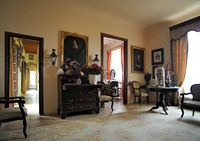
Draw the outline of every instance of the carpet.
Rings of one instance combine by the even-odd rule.
[[[148,108],[133,109],[123,113],[113,114],[100,115],[96,114],[84,115],[78,115],[67,117],[63,120],[58,118],[54,118],[54,122],[49,125],[34,126],[27,129],[28,136],[25,140],[22,133],[22,130],[18,128],[11,131],[4,131],[0,130],[0,140],[2,141],[13,140],[22,141],[26,140],[31,141],[200,141],[200,114],[197,112],[193,118],[191,111],[186,111],[184,117],[180,121],[180,109],[176,107],[170,107],[168,111],[169,114],[167,115],[162,114],[161,108],[152,112],[148,112]]]

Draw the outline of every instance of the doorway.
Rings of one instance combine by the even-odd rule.
[[[101,33],[101,64],[106,71],[102,77],[102,80],[109,79],[110,75],[109,71],[113,70],[117,71],[116,74],[117,75],[116,79],[119,79],[121,86],[121,94],[123,101],[124,104],[127,104],[127,86],[126,88],[127,82],[127,72],[128,74],[127,67],[127,63],[128,65],[127,58],[127,48],[128,40],[124,38],[119,37],[112,35],[104,33]]]
[[[26,97],[26,103],[30,104],[32,105],[30,111],[28,106],[29,113],[36,113],[42,115],[43,115],[43,38],[27,35],[9,32],[5,32],[5,97],[19,96],[23,96]],[[6,105],[7,108],[10,105]]]

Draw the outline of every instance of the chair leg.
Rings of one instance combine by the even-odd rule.
[[[26,117],[23,117],[23,133],[25,137],[26,139],[27,137],[26,128],[27,126]]]
[[[113,108],[114,102],[112,98],[111,103],[111,108],[113,112]]]
[[[181,119],[184,115],[184,111],[183,107],[184,99],[184,94],[181,99],[181,110],[182,112]]]
[[[139,102],[141,106],[141,98],[143,97],[139,96]]]
[[[182,112],[181,119],[184,115],[184,110],[182,105],[181,106],[181,110]]]
[[[194,117],[194,114],[195,110],[193,109],[192,117],[193,115]]]
[[[136,102],[136,95],[134,98],[134,105]]]

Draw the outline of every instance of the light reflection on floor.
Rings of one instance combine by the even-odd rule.
[[[26,91],[28,92],[26,94],[25,98],[26,96],[26,101],[25,106],[27,109],[28,115],[39,115],[39,94],[37,90],[35,89],[30,89]]]

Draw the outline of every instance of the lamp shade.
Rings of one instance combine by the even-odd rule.
[[[57,58],[57,56],[55,52],[57,50],[53,49],[52,48],[52,53],[50,55],[50,60],[53,66],[54,65],[55,65]]]

